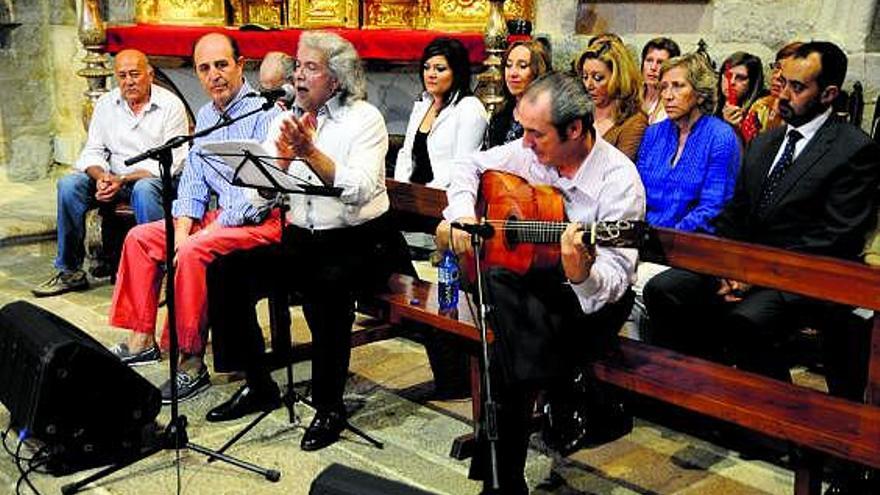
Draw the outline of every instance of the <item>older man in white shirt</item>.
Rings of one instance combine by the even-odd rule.
[[[495,337],[492,347],[491,371],[498,410],[498,459],[500,494],[528,494],[523,472],[527,450],[533,404],[539,391],[556,392],[560,383],[570,383],[576,369],[606,350],[632,308],[633,296],[629,288],[634,279],[638,251],[632,248],[586,246],[583,241],[584,226],[600,221],[641,220],[645,212],[645,191],[633,163],[622,153],[598,136],[593,127],[593,105],[582,85],[573,77],[551,72],[532,83],[518,105],[518,115],[525,132],[522,139],[473,155],[457,164],[447,194],[450,203],[437,230],[437,244],[442,250],[449,246],[452,231],[454,249],[460,253],[473,249],[467,233],[458,230],[450,231],[450,222],[476,223],[475,205],[482,173],[493,169],[518,175],[531,184],[553,186],[562,194],[566,216],[572,222],[560,237],[561,266],[519,274],[501,267],[489,268],[486,285],[493,306],[488,318]],[[486,451],[481,446],[474,457],[470,476],[485,480],[488,489],[490,477],[486,470]]]
[[[154,160],[146,160],[128,167],[123,161],[165,142],[172,137],[189,133],[185,106],[181,100],[169,91],[153,84],[153,71],[144,53],[131,49],[119,52],[115,59],[115,76],[119,86],[99,99],[95,107],[89,129],[87,142],[76,164],[76,171],[60,179],[57,185],[58,250],[55,262],[56,274],[31,291],[37,297],[52,296],[75,290],[87,289],[89,284],[82,266],[84,259],[85,213],[90,209],[120,201],[130,201],[138,224],[160,219],[163,215],[159,164]],[[177,175],[182,168],[187,150],[182,146],[174,151],[172,174]]]
[[[356,295],[385,285],[391,272],[412,270],[401,234],[394,230],[387,212],[390,206],[384,179],[384,161],[389,138],[381,112],[366,101],[366,79],[354,46],[334,33],[309,31],[299,38],[296,77],[297,96],[293,109],[280,115],[268,132],[267,143],[288,173],[312,184],[338,187],[339,196],[316,196],[292,194],[282,245],[234,253],[218,260],[208,271],[210,325],[212,329],[215,366],[218,371],[246,371],[246,383],[228,400],[208,412],[208,422],[232,420],[255,411],[270,409],[278,404],[278,390],[263,360],[263,340],[252,304],[275,281],[302,294],[303,311],[313,338],[312,401],[317,411],[301,442],[302,450],[316,450],[334,443],[347,422],[343,399],[350,357],[350,339]]]

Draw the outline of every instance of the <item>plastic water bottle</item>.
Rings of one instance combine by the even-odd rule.
[[[456,258],[451,249],[444,252],[438,267],[438,298],[439,308],[441,312],[457,309],[458,304],[460,283],[459,276],[459,269]]]

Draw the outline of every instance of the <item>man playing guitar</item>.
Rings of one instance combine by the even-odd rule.
[[[563,197],[565,215],[572,222],[562,232],[559,245],[560,261],[556,266],[519,273],[497,266],[486,272],[486,298],[490,305],[489,324],[495,336],[491,349],[490,370],[498,412],[498,470],[501,494],[529,493],[523,473],[530,432],[529,423],[536,394],[570,378],[575,368],[607,350],[630,311],[633,299],[629,288],[635,277],[636,248],[597,247],[584,242],[584,226],[603,221],[642,220],[645,208],[645,192],[633,163],[623,154],[597,136],[593,127],[593,105],[581,82],[569,76],[552,72],[533,82],[516,109],[524,129],[524,138],[474,155],[456,165],[448,193],[449,205],[437,230],[437,244],[442,250],[451,245],[459,255],[472,250],[468,233],[450,229],[450,222],[476,223],[476,204],[482,172],[497,170],[518,175],[531,184],[554,186]],[[480,448],[471,467],[471,476],[490,486],[484,449]]]

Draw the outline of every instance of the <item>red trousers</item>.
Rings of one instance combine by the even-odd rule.
[[[190,237],[178,247],[175,277],[175,305],[178,342],[181,352],[190,355],[203,355],[207,338],[207,300],[206,269],[215,258],[236,250],[248,249],[262,245],[280,242],[279,214],[275,209],[263,224],[233,227],[220,227],[203,234],[197,233],[215,220],[220,210],[213,210],[205,215],[201,221],[195,223]],[[140,333],[155,334],[159,294],[164,271],[162,267],[165,260],[165,229],[163,220],[135,226],[125,238],[110,311],[110,325]],[[167,349],[169,344],[168,323],[166,318],[161,343],[162,349]]]

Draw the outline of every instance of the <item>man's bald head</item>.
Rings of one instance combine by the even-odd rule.
[[[121,95],[134,111],[138,111],[142,105],[149,101],[151,93],[151,88],[154,73],[144,53],[134,49],[124,49],[117,54],[114,61],[114,73]]]
[[[294,58],[287,54],[279,51],[271,51],[266,54],[263,59],[260,66],[259,73],[260,88],[263,90],[272,90],[280,88],[283,84],[288,83],[292,84],[294,80],[295,65]]]

